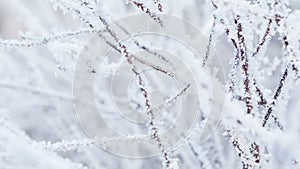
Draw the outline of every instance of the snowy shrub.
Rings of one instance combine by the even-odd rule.
[[[300,168],[300,145],[299,84],[300,14],[300,3],[296,0],[187,0],[183,1],[139,0],[56,0],[40,1],[2,0],[0,4],[0,77],[0,169],[37,169],[78,168],[82,169],[151,168],[230,169],[234,168],[251,169],[285,169]],[[99,116],[103,121],[99,123]]]

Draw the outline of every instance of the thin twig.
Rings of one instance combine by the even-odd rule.
[[[243,30],[241,23],[239,21],[240,17],[238,14],[235,20],[235,24],[237,25],[237,35],[239,42],[240,57],[242,62],[243,62],[242,67],[243,72],[245,77],[244,76],[244,81],[245,99],[246,99],[245,101],[247,109],[247,114],[251,114],[252,108],[253,108],[251,104],[251,95],[250,84],[249,71],[248,66],[249,68],[248,62],[248,58],[246,45],[245,38],[242,32]]]

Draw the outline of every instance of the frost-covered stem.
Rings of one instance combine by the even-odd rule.
[[[176,101],[179,97],[183,95],[191,85],[189,84],[187,84],[186,87],[181,90],[176,96],[171,99],[167,101],[167,104],[169,104]]]
[[[217,16],[213,15],[213,23],[210,33],[208,43],[206,50],[205,57],[203,60],[202,66],[204,67],[206,64],[207,60],[208,60],[211,48],[213,36],[214,36],[216,23],[216,17]]]
[[[269,20],[266,30],[255,51],[252,55],[252,57],[254,57],[258,54],[260,50],[263,46],[266,41],[266,40],[270,33],[272,23],[272,19],[269,19]]]
[[[155,56],[160,59],[166,62],[167,63],[172,64],[167,58],[160,54],[154,51],[153,51],[144,45],[135,40],[134,41],[134,42],[136,45],[137,46],[150,54],[153,54],[151,55]]]
[[[267,102],[264,96],[262,91],[261,90],[257,85],[256,81],[253,77],[253,84],[255,88],[255,90],[260,99],[261,100],[257,102],[259,103],[257,104],[265,106],[267,103]]]
[[[247,109],[247,114],[251,114],[252,108],[251,101],[251,97],[250,82],[249,71],[248,66],[249,68],[248,61],[247,50],[245,40],[245,38],[242,32],[243,30],[241,23],[239,21],[240,17],[238,14],[235,20],[235,24],[237,25],[237,35],[239,42],[240,57],[242,62],[242,70],[244,74],[244,83],[245,97],[245,101]]]
[[[154,3],[157,7],[160,12],[163,12],[163,7],[160,1],[161,0],[153,0]]]
[[[209,160],[206,153],[200,150],[197,151],[194,147],[190,141],[188,141],[188,145],[193,154],[197,159],[199,163],[200,168],[203,169],[211,169],[213,168],[210,161]],[[200,149],[200,146],[196,146],[197,149]]]
[[[278,117],[276,117],[276,116],[272,114],[271,117],[273,118],[274,122],[279,128],[279,129],[283,131],[284,127],[283,129],[283,126],[278,119]]]
[[[266,113],[264,117],[262,126],[264,127],[266,124],[270,116],[273,111],[273,107],[274,107],[278,98],[282,91],[282,89],[286,80],[288,75],[288,71],[290,67],[290,65],[288,64],[283,73],[280,80],[278,85],[273,96],[273,100],[270,105],[268,105],[267,113]]]
[[[194,148],[190,142],[188,142],[189,147],[192,152],[194,155],[195,156],[196,156],[199,162],[199,166],[201,166],[201,168],[205,168],[203,166],[203,162],[201,158],[200,158],[198,153],[196,152]]]
[[[254,141],[251,145],[250,150],[250,152],[253,156],[255,160],[253,161],[256,163],[260,163],[260,150],[259,145],[257,145]]]
[[[52,151],[59,152],[63,152],[72,151],[77,149],[81,147],[85,147],[93,145],[109,146],[114,144],[115,143],[120,142],[127,143],[138,142],[142,142],[149,138],[146,136],[121,136],[120,137],[102,138],[89,138],[73,140],[70,141],[64,140],[57,142],[53,143],[47,142],[39,142],[39,144],[43,146],[46,149]]]
[[[138,41],[135,38],[133,41],[136,46],[150,54],[169,64],[173,66],[169,59],[168,59],[164,56],[154,51],[153,51],[148,47],[142,44]],[[130,36],[130,33],[122,26],[118,24],[117,24],[119,28],[121,28],[123,31],[124,32],[129,36]]]
[[[153,111],[151,109],[151,105],[148,93],[145,87],[144,81],[143,80],[139,72],[133,67],[132,70],[134,72],[138,79],[139,88],[143,95],[145,100],[145,103],[147,114],[149,117],[149,124],[151,132],[151,136],[157,143],[161,151],[164,161],[164,163],[167,169],[171,169],[171,162],[169,153],[166,148],[164,144],[162,143],[160,134],[159,133],[158,128],[156,125],[154,120],[155,118]]]
[[[235,88],[235,84],[234,80],[235,81],[234,79],[236,74],[236,72],[240,63],[239,48],[238,50],[237,44],[235,40],[236,39],[230,38],[233,45],[236,51],[236,54],[234,58],[234,62],[231,69],[233,71],[230,74],[230,82],[229,91],[233,93],[234,93]],[[226,33],[229,38],[229,31],[230,30],[226,29]]]
[[[213,23],[209,36],[208,45],[207,45],[205,57],[202,64],[203,68],[205,66],[207,61],[209,57],[211,47],[212,43],[212,39],[214,34],[216,24],[216,20],[217,18],[215,14],[213,14]],[[215,9],[217,9],[217,7],[213,1],[211,1],[211,2]]]
[[[289,54],[293,56],[293,58],[291,58],[289,62],[290,62],[292,70],[295,72],[296,76],[299,74],[299,71],[294,62],[294,61],[298,59],[297,56],[297,55],[292,47],[289,47],[289,42],[287,36],[288,35],[283,35],[282,39],[284,44],[284,48],[286,51],[287,56]]]
[[[130,54],[127,55],[130,57],[131,57],[131,59],[136,61],[142,64],[150,67],[155,70],[165,74],[168,76],[177,80],[181,80],[176,76],[177,75],[173,73],[168,71],[161,67],[151,63],[145,60],[140,58],[140,57]],[[122,51],[123,50],[119,49],[120,48],[109,41],[104,37],[103,38],[102,34],[99,34],[99,37],[103,39],[105,42],[106,43],[115,50],[120,53],[122,53]]]
[[[257,87],[256,81],[253,77],[253,84],[255,88],[256,93],[257,93],[260,99],[260,101],[258,101],[258,104],[263,106],[266,107],[267,107],[267,102],[262,92],[258,86]],[[271,115],[271,116],[273,119],[275,124],[282,130],[283,130],[283,126],[275,115]]]
[[[235,80],[234,80],[237,69],[240,62],[240,56],[238,46],[236,40],[234,38],[230,37],[230,32],[228,28],[226,26],[223,18],[221,18],[220,21],[220,23],[226,27],[225,29],[225,33],[232,43],[236,52],[236,54],[234,58],[234,62],[232,66],[230,75],[229,86],[229,91],[233,93],[234,93],[235,87]],[[215,10],[219,9],[218,8],[218,5],[212,0],[211,1],[211,2]],[[217,18],[215,14],[213,14],[215,19],[216,18]]]
[[[290,63],[293,71],[295,72],[296,76],[299,74],[299,71],[294,62],[296,60],[298,60],[297,55],[294,49],[293,50],[293,46],[289,46],[290,44],[288,38],[288,32],[283,32],[287,30],[287,27],[285,23],[285,18],[281,15],[282,11],[277,11],[275,14],[275,20],[277,28],[282,27],[282,30],[284,31],[278,31],[280,36],[281,36],[284,46],[285,51],[287,56],[290,55],[292,56],[290,60]],[[275,8],[280,5],[282,5],[280,0],[274,0],[274,8]],[[283,19],[284,23],[281,23]]]
[[[99,32],[101,31],[97,29],[87,28],[88,29],[84,29],[76,31],[71,31],[59,33],[51,36],[35,37],[31,37],[30,40],[26,38],[29,38],[27,37],[21,37],[25,40],[6,40],[0,39],[0,46],[7,47],[34,47],[44,45],[46,45],[51,42],[56,41],[61,39],[70,37],[75,36],[86,34],[95,33],[95,32]]]
[[[127,54],[133,59],[131,60],[134,60],[142,64],[150,67],[157,71],[158,71],[167,75],[168,76],[177,80],[179,80],[177,76],[173,73],[168,71],[161,67],[151,63],[137,56],[131,54]],[[105,42],[106,43],[110,46],[115,50],[120,53],[122,53],[122,51],[118,48],[119,47],[115,45],[109,41],[104,37],[100,34],[99,33],[99,37],[103,39]]]
[[[187,84],[185,88],[184,88],[177,94],[172,98],[167,100],[164,104],[162,104],[154,108],[153,107],[153,111],[157,111],[162,109],[163,108],[169,106],[167,105],[174,103],[177,99],[178,101],[178,98],[184,94],[190,86],[190,84]]]
[[[80,20],[84,22],[86,24],[91,28],[95,28],[94,27],[89,21],[80,11],[79,9],[76,9],[72,7],[70,7],[64,4],[59,0],[49,0],[50,2],[50,3],[58,5],[56,4],[59,4],[60,9],[64,11],[67,11],[74,12],[79,19]],[[86,5],[86,3],[83,4]]]
[[[243,169],[248,169],[252,167],[250,163],[249,162],[250,158],[248,154],[247,155],[244,149],[243,151],[243,149],[240,143],[239,144],[239,139],[233,135],[234,133],[230,130],[228,129],[226,130],[229,137],[235,149],[238,154],[239,157],[241,158],[242,164]]]
[[[152,19],[156,22],[161,26],[163,26],[163,23],[160,17],[155,14],[154,12],[150,11],[150,9],[143,4],[143,3],[135,1],[136,0],[128,0],[132,3],[142,11],[152,18]]]

